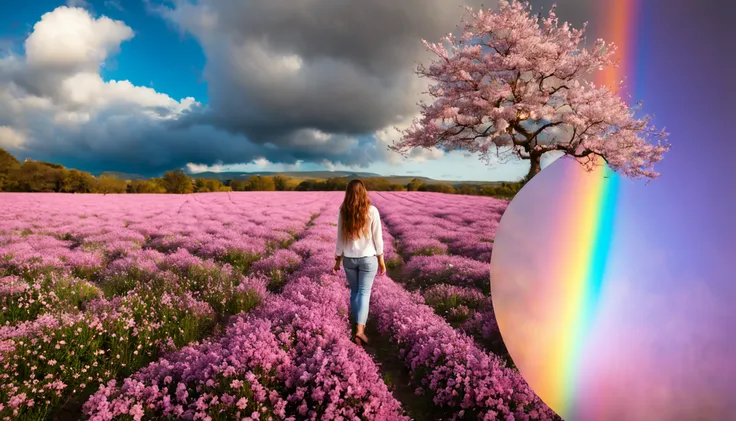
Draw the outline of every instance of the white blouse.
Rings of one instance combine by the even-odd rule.
[[[342,233],[342,219],[339,211],[337,225],[338,229],[337,240],[335,255],[353,258],[358,258],[379,255],[383,255],[383,250],[382,227],[379,212],[376,207],[371,205],[368,210],[370,229],[367,235],[362,235],[358,239],[344,240]]]

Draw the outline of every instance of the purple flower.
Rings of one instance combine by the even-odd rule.
[[[420,285],[426,285],[440,283],[445,283],[462,286],[475,286],[487,291],[490,290],[490,264],[459,256],[443,255],[438,256],[415,256],[410,259],[405,268],[412,281]]]
[[[192,419],[338,419],[400,420],[408,418],[381,378],[381,370],[367,352],[350,341],[349,293],[342,275],[332,275],[336,212],[343,193],[247,192],[182,195],[8,195],[11,204],[0,219],[0,302],[4,307],[0,338],[0,418],[39,418],[44,408],[58,409],[68,395],[93,393],[83,407],[90,420],[163,418]],[[488,282],[487,256],[498,220],[508,203],[491,199],[426,193],[371,193],[384,219],[384,250],[387,263],[400,266],[404,254],[410,274],[424,288],[410,293],[388,277],[375,279],[369,320],[388,341],[391,352],[408,367],[413,390],[428,395],[437,407],[431,409],[442,418],[515,419],[554,419],[554,415],[531,391],[518,373],[495,355],[480,348],[473,339],[494,338],[497,331],[490,301],[477,286]],[[455,329],[435,311],[445,305],[448,318],[462,319]],[[117,382],[114,376],[125,370],[135,373]],[[268,293],[267,285],[278,279],[278,290]]]

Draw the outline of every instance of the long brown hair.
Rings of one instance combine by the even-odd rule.
[[[340,227],[344,239],[352,239],[359,238],[363,235],[367,235],[369,228],[368,224],[369,218],[368,210],[371,205],[364,183],[357,179],[353,179],[348,184],[346,189],[345,196],[340,208],[340,213],[342,221],[342,227]]]

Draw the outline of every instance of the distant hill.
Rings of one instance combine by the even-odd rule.
[[[110,171],[106,171],[101,173],[93,173],[95,177],[104,176],[113,177],[125,180],[145,180],[150,178],[148,177],[137,174],[131,174],[120,172]]]
[[[193,178],[206,178],[224,180],[238,180],[247,179],[254,175],[271,176],[282,175],[288,177],[306,179],[324,179],[336,177],[342,177],[355,176],[359,178],[381,177],[381,175],[375,173],[361,172],[337,171],[306,171],[280,172],[265,171],[261,172],[209,172],[193,173],[187,174]]]
[[[407,184],[414,179],[418,179],[427,184],[448,184],[456,187],[463,184],[474,185],[498,185],[503,182],[497,181],[473,181],[451,180],[437,180],[427,177],[419,176],[399,175],[383,176],[379,174],[366,172],[332,171],[304,171],[282,172],[273,172],[265,171],[263,172],[212,172],[190,173],[189,176],[193,178],[202,178],[217,179],[222,181],[227,180],[245,180],[255,175],[268,176],[273,176],[280,175],[297,179],[310,179],[323,180],[329,178],[334,178],[345,177],[349,179],[362,178],[380,178],[385,179],[392,183]]]
[[[314,180],[324,180],[330,178],[346,177],[347,179],[364,178],[378,178],[385,179],[391,183],[406,185],[416,178],[427,184],[447,184],[456,187],[464,184],[469,185],[493,186],[502,184],[502,181],[476,181],[454,180],[438,180],[423,176],[405,175],[396,175],[384,176],[376,173],[364,172],[336,171],[301,171],[281,172],[265,171],[263,172],[211,172],[189,173],[188,175],[193,178],[217,179],[221,181],[232,180],[246,180],[252,176],[258,175],[265,176],[273,176],[280,175],[294,179],[303,180],[311,179]],[[118,178],[126,180],[145,180],[151,178],[138,174],[109,171],[100,173],[92,173],[96,176],[104,175]]]
[[[487,185],[491,186],[495,185],[499,185],[503,183],[502,181],[476,181],[454,180],[436,180],[428,177],[408,176],[401,176],[393,175],[391,176],[381,177],[387,179],[390,183],[406,184],[410,183],[414,179],[418,179],[427,184],[447,184],[455,186],[466,184],[467,185]]]

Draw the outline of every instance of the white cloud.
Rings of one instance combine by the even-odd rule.
[[[330,171],[352,171],[359,172],[366,171],[366,168],[363,168],[359,165],[352,165],[336,164],[326,159],[318,163]]]
[[[373,136],[377,141],[387,163],[394,166],[400,165],[407,160],[419,163],[442,158],[445,154],[443,150],[435,149],[413,148],[405,160],[400,154],[388,150],[387,147],[401,139],[402,132],[411,126],[413,119],[419,117],[419,114],[407,117],[397,116],[398,124],[386,127],[373,133]]]
[[[211,165],[212,166],[190,163],[185,166],[188,173],[216,172],[223,172],[227,170],[223,165],[219,164]]]
[[[257,172],[261,171],[278,172],[284,172],[299,171],[304,161],[298,160],[293,164],[274,163],[265,158],[258,158],[248,163],[233,164],[225,165],[221,164],[209,165],[189,163],[186,166],[187,171],[191,173],[208,172]]]
[[[170,118],[175,116],[195,105],[196,101],[192,98],[186,98],[178,102],[165,94],[157,92],[152,88],[141,86],[136,86],[127,80],[106,82],[96,73],[78,73],[62,81],[62,97],[73,106],[80,106],[92,110],[100,110],[114,105],[142,107],[153,118]],[[167,113],[162,113],[160,109],[166,109]]]
[[[26,136],[22,133],[16,130],[11,127],[5,126],[0,126],[0,147],[10,149],[21,149],[26,141]]]
[[[305,162],[301,160],[297,160],[294,164],[281,164],[281,165],[283,169],[282,171],[297,171],[301,169],[301,165]]]
[[[134,31],[122,22],[112,20],[106,17],[93,18],[87,10],[80,8],[71,8],[62,6],[49,13],[44,14],[39,22],[34,25],[33,31],[25,41],[26,61],[31,68],[48,68],[71,71],[97,71],[102,63],[111,55],[118,52],[121,43],[134,37]]]
[[[294,133],[289,143],[292,146],[303,146],[324,145],[333,139],[333,135],[316,129],[303,129]],[[356,143],[358,142],[354,139],[350,139],[351,142]]]
[[[309,129],[311,133],[313,138],[317,141],[321,142],[325,142],[331,139],[332,135],[319,130],[311,129]]]
[[[206,7],[204,7],[188,2],[176,2],[176,7],[171,8],[161,5],[152,4],[149,0],[144,0],[147,6],[152,12],[157,13],[169,21],[176,23],[182,33],[187,31],[204,40],[211,36],[212,32],[217,30],[219,23],[219,17],[217,13]]]
[[[271,162],[264,158],[259,158],[255,160],[254,159],[253,163],[258,166],[264,168],[271,164]]]
[[[91,119],[91,114],[87,112],[63,111],[58,111],[54,116],[53,120],[56,124],[65,126],[70,127],[77,126],[89,122]]]
[[[325,167],[326,169],[330,171],[334,171],[336,169],[336,165],[331,162],[328,160],[323,160],[321,163],[321,165]]]
[[[71,130],[73,134],[85,130],[114,136],[115,132],[111,127],[121,125],[121,121],[141,123],[176,119],[185,112],[200,105],[191,97],[178,101],[149,87],[137,86],[126,80],[116,81],[104,81],[99,72],[106,59],[119,51],[121,44],[134,36],[132,29],[122,22],[103,17],[95,18],[86,9],[62,6],[51,12],[44,14],[25,42],[26,56],[12,55],[0,58],[0,115],[5,128],[2,144],[10,150],[18,150],[23,146],[52,149],[64,147],[63,142],[68,142],[57,130]]]
[[[342,4],[337,12],[328,0],[285,8],[265,2],[252,9],[241,3],[175,0],[171,8],[153,7],[176,25],[197,38],[208,60],[204,75],[208,82],[211,113],[198,113],[201,105],[193,98],[175,99],[148,86],[137,86],[126,80],[105,81],[99,71],[136,33],[122,21],[89,14],[86,2],[74,1],[43,15],[26,41],[26,55],[12,55],[0,58],[0,123],[23,135],[25,149],[61,162],[79,160],[78,166],[106,165],[133,166],[127,163],[141,156],[140,172],[192,165],[196,168],[222,169],[220,162],[257,171],[301,170],[303,162],[318,163],[325,159],[331,169],[364,170],[369,163],[373,172],[400,173],[405,169],[426,172],[432,167],[468,168],[458,154],[416,148],[406,160],[386,148],[401,135],[394,127],[407,128],[416,112],[415,102],[426,84],[410,72],[411,62],[425,57],[420,38],[435,39],[455,22],[460,8],[448,7],[447,13],[432,14],[431,18],[413,13],[406,22],[387,22],[387,26],[363,25],[365,12],[371,16],[416,9],[415,5],[379,0],[368,1],[361,12]],[[314,23],[314,18],[341,20],[333,26]],[[400,41],[396,45],[377,41],[378,36]],[[285,23],[279,31],[271,22]],[[470,166],[480,167],[471,157]],[[256,156],[268,161],[252,161]],[[442,168],[436,174],[449,172]]]
[[[265,41],[249,41],[242,44],[237,44],[230,42],[224,37],[211,40],[206,37],[206,42],[220,44],[225,43],[229,44],[229,59],[234,68],[238,70],[240,77],[249,78],[243,83],[277,84],[282,86],[288,85],[295,89],[299,89],[303,60],[297,55],[274,52]]]

